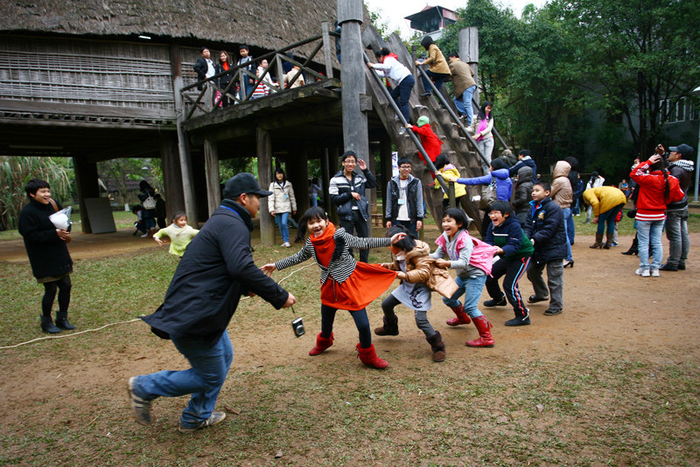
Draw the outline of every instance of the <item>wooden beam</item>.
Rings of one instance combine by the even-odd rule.
[[[219,162],[218,153],[218,148],[216,143],[210,140],[205,138],[204,145],[205,174],[206,178],[206,185],[208,209],[208,214],[210,218],[220,204],[221,200],[220,189]]]
[[[267,189],[272,182],[273,178],[272,167],[272,144],[270,132],[259,128],[256,135],[257,147],[257,153],[258,175],[261,188]],[[260,219],[261,241],[263,245],[270,246],[274,244],[275,235],[273,218],[269,213],[268,201],[267,198],[261,198],[259,215]]]
[[[185,211],[185,207],[182,180],[182,176],[179,163],[176,134],[171,133],[167,134],[161,134],[160,140],[161,152],[161,163],[162,167],[166,206],[167,219],[171,219],[174,213],[180,211]]]
[[[87,161],[83,158],[74,157],[73,163],[78,195],[78,199],[82,220],[81,225],[83,233],[92,233],[91,225],[85,201],[85,198],[92,198],[99,197],[98,175],[96,163]]]

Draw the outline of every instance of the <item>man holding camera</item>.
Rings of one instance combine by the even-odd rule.
[[[217,399],[233,359],[233,350],[227,328],[241,297],[258,295],[278,309],[292,306],[297,300],[261,271],[253,262],[250,233],[253,229],[252,221],[259,209],[261,197],[269,196],[271,192],[262,190],[251,173],[240,173],[228,180],[222,193],[225,199],[189,245],[177,268],[162,305],[151,315],[142,319],[151,326],[152,332],[162,338],[171,339],[175,347],[190,363],[191,369],[180,371],[166,371],[129,378],[128,392],[136,422],[149,426],[152,420],[150,410],[152,401],[159,397],[174,397],[191,394],[191,398],[181,417],[178,429],[183,435],[217,424],[225,419],[225,412],[214,412]]]
[[[685,143],[669,148],[668,160],[669,164],[669,173],[679,180],[681,188],[685,194],[684,198],[680,201],[667,205],[665,226],[667,237],[669,241],[669,253],[666,263],[659,269],[665,271],[686,270],[686,261],[689,253],[690,245],[687,222],[689,214],[687,190],[690,186],[694,164],[691,159],[693,155],[693,148]]]

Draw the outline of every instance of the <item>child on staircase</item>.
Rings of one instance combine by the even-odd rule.
[[[344,228],[337,229],[329,220],[322,207],[313,207],[306,211],[300,223],[296,241],[305,237],[307,230],[311,233],[301,250],[296,254],[277,262],[264,265],[261,269],[268,274],[301,263],[313,257],[321,269],[321,303],[322,328],[317,337],[316,345],[308,354],[312,356],[319,355],[332,345],[334,340],[333,327],[336,311],[341,308],[349,311],[358,329],[360,342],[357,346],[360,360],[365,364],[380,369],[386,368],[388,363],[377,356],[371,340],[371,332],[366,307],[383,293],[393,283],[397,272],[388,270],[379,265],[374,265],[356,261],[349,252],[350,248],[370,248],[387,247],[405,237],[405,233],[398,233],[390,238],[359,238],[347,233]]]

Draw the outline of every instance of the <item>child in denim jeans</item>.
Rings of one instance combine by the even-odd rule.
[[[456,281],[459,288],[451,298],[443,298],[443,302],[452,309],[456,317],[447,321],[447,325],[454,326],[462,324],[468,324],[473,320],[481,338],[471,341],[467,341],[466,345],[472,347],[493,347],[494,341],[490,331],[492,325],[477,307],[487,277],[491,272],[492,261],[497,248],[471,237],[467,231],[469,220],[467,216],[461,209],[451,208],[445,211],[442,223],[443,233],[436,241],[438,248],[431,256],[437,260],[435,264],[439,267],[455,269],[457,273]],[[464,293],[464,304],[460,303],[458,299]]]

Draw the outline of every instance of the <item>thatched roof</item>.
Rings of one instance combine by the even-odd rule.
[[[158,38],[176,38],[192,42],[243,43],[270,50],[274,50],[309,37],[320,32],[320,22],[327,21],[331,29],[337,16],[337,0],[258,0],[247,2],[228,0],[123,0],[118,2],[107,0],[15,0],[0,2],[0,33],[63,34],[86,36],[134,36],[142,34]]]

